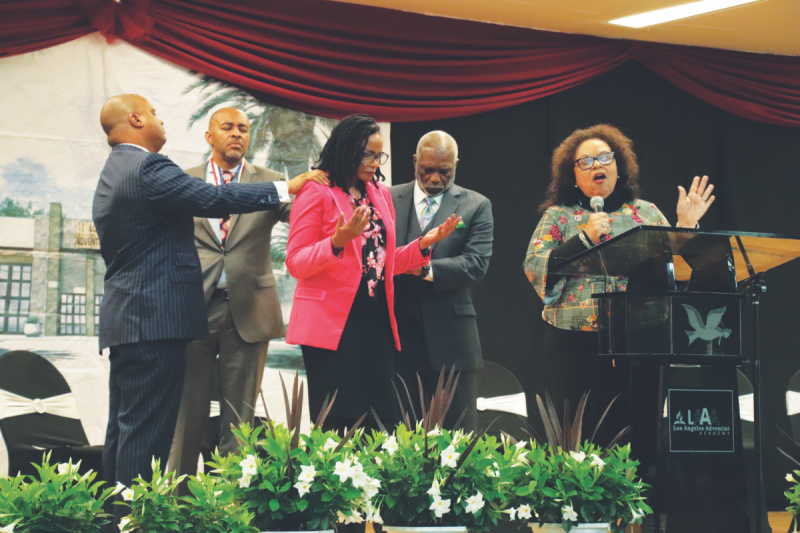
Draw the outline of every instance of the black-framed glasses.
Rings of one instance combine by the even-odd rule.
[[[604,152],[595,157],[587,156],[579,158],[575,162],[581,170],[588,170],[592,168],[595,161],[599,162],[602,166],[606,166],[610,164],[614,159],[614,152]]]
[[[389,158],[389,154],[382,152],[376,154],[370,151],[364,153],[362,160],[364,163],[368,164],[372,162],[378,162],[379,165],[383,165],[387,162]]]

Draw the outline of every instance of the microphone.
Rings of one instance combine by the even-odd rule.
[[[599,196],[593,196],[590,201],[590,206],[594,211],[596,213],[602,212],[604,205],[604,199]],[[609,239],[609,235],[600,235],[600,243],[604,242]]]

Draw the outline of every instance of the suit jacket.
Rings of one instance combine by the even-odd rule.
[[[165,156],[126,145],[117,145],[112,149],[99,180],[93,202],[93,218],[100,240],[101,252],[107,268],[100,312],[100,349],[116,345],[166,339],[197,339],[208,335],[200,263],[193,237],[193,216],[220,217],[230,213],[253,212],[277,207],[281,201],[273,183],[231,184],[219,187],[201,182],[187,175]]]
[[[203,273],[203,286],[206,305],[211,298],[224,268],[226,275],[232,317],[236,328],[243,340],[249,343],[263,342],[282,337],[286,334],[277,291],[277,281],[273,273],[270,250],[272,230],[277,222],[288,222],[291,204],[283,202],[277,209],[232,216],[224,251],[207,217],[194,218],[194,235]],[[283,180],[283,176],[276,172],[246,162],[239,179],[241,183],[271,182]],[[188,174],[205,181],[207,164],[185,170]]]
[[[345,192],[339,187],[332,188],[309,181],[296,197],[292,210],[286,263],[289,271],[298,281],[295,292],[287,336],[288,343],[336,350],[362,277],[362,247],[360,238],[353,239],[344,249],[339,257],[333,254],[331,242],[340,214],[344,213],[347,221],[352,217],[353,210]],[[367,186],[367,193],[386,224],[385,288],[392,329],[397,349],[401,349],[394,312],[394,274],[427,265],[429,259],[421,254],[417,240],[396,250],[395,225],[395,214],[389,191],[384,185],[369,182]]]
[[[482,366],[482,355],[471,288],[481,281],[487,272],[492,250],[493,220],[490,200],[482,195],[454,184],[444,193],[442,202],[430,227],[435,227],[454,214],[462,219],[464,227],[458,228],[446,239],[434,245],[431,256],[431,266],[433,270],[433,282],[406,275],[396,277],[396,311],[398,323],[401,329],[413,320],[418,320],[424,328],[427,349],[434,368],[455,366],[460,370],[469,370]],[[397,243],[401,246],[421,234],[414,204],[413,192],[415,181],[390,188],[397,215]]]

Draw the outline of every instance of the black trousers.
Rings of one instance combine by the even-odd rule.
[[[402,380],[395,378],[395,383],[402,399],[404,407],[413,421],[407,396],[403,383],[407,386],[414,410],[418,417],[422,416],[420,405],[419,383],[417,379],[417,373],[423,384],[426,411],[437,386],[441,368],[434,368],[429,355],[423,327],[416,319],[400,330],[401,350],[395,357],[395,371]],[[444,428],[452,430],[459,419],[464,414],[460,427],[467,431],[475,431],[477,427],[477,410],[476,406],[477,392],[476,372],[472,370],[461,370],[459,379],[451,405],[444,422]],[[451,368],[445,368],[444,382],[445,384]]]
[[[140,476],[149,480],[152,475],[151,462],[154,457],[160,460],[162,472],[166,467],[176,423],[184,377],[186,340],[160,340],[111,347],[109,386],[110,390],[109,415],[103,462],[107,480],[111,486],[119,482],[130,488],[134,479]],[[114,525],[130,512],[127,506],[113,505]]]

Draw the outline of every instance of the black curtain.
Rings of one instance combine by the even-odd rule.
[[[797,208],[800,197],[800,129],[763,124],[734,116],[686,94],[633,60],[596,79],[548,98],[481,115],[436,121],[392,124],[392,183],[399,184],[414,180],[412,157],[421,134],[439,128],[454,136],[460,147],[456,183],[486,195],[492,202],[495,222],[494,249],[487,277],[474,291],[484,358],[509,368],[519,379],[527,394],[530,419],[539,420],[534,394],[542,394],[542,304],[523,273],[522,264],[531,235],[541,215],[537,206],[542,202],[549,179],[550,156],[559,143],[574,130],[598,123],[614,124],[633,140],[641,169],[642,198],[655,203],[674,226],[678,184],[688,188],[694,175],[710,175],[718,199],[701,222],[702,229],[777,233],[800,236]],[[793,466],[775,450],[777,445],[788,446],[778,435],[778,425],[790,433],[784,395],[791,378],[800,368],[797,337],[797,303],[800,298],[800,260],[775,268],[765,276],[768,288],[761,305],[761,350],[763,365],[764,452],[768,507],[772,510],[784,510],[785,475]],[[747,332],[751,314],[747,308],[743,318]],[[752,349],[752,338],[746,336],[746,353]]]

